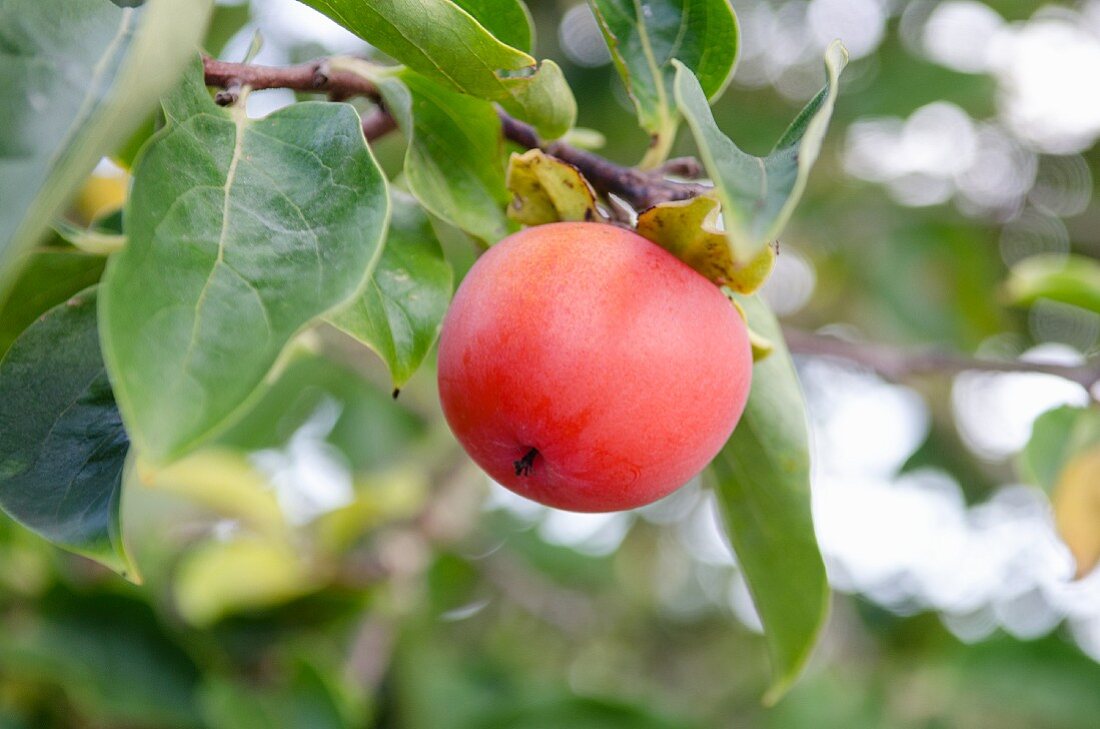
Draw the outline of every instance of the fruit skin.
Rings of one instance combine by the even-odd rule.
[[[690,480],[717,454],[741,416],[750,388],[752,361],[746,326],[718,288],[663,249],[632,232],[599,223],[555,223],[526,229],[497,243],[476,262],[457,291],[442,327],[439,351],[439,391],[446,420],[468,453],[493,479],[521,495],[550,506],[580,512],[622,511],[658,500]],[[538,452],[522,475],[519,461],[534,448]]]

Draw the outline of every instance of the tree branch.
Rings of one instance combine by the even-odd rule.
[[[369,142],[373,141],[383,136],[396,129],[397,125],[393,117],[382,108],[378,108],[362,118],[362,126],[365,138]]]
[[[340,97],[363,96],[376,100],[380,98],[377,87],[367,79],[348,71],[333,71],[325,60],[284,67],[276,67],[225,62],[203,56],[203,63],[206,82],[208,86],[223,88],[246,85],[255,90],[283,88],[297,91],[334,94]]]
[[[617,164],[599,155],[575,148],[561,141],[542,142],[533,127],[499,110],[503,134],[508,139],[525,148],[538,148],[578,168],[597,190],[605,195],[616,195],[640,211],[662,202],[688,199],[708,191],[710,187],[697,183],[668,180],[659,173],[650,173]],[[277,67],[231,63],[203,57],[206,85],[223,89],[217,96],[217,102],[224,105],[235,102],[240,87],[247,86],[255,90],[281,88],[307,92],[325,93],[336,100],[362,95],[380,104],[381,97],[377,87],[367,79],[348,71],[334,71],[325,60],[284,67]],[[395,128],[392,117],[380,106],[378,112],[364,121],[364,132],[368,139],[373,139]],[[679,159],[673,173],[697,169]],[[389,118],[386,123],[379,115]]]
[[[866,366],[890,381],[901,381],[914,376],[933,374],[951,375],[969,371],[1036,373],[1058,376],[1076,383],[1089,390],[1100,381],[1100,363],[1094,362],[1079,366],[1056,365],[1018,360],[996,360],[971,357],[954,353],[932,350],[916,351],[896,348],[885,345],[850,341],[803,331],[785,328],[784,337],[791,352],[805,355],[835,357]]]

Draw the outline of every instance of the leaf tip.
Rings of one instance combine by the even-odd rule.
[[[826,580],[822,585],[820,604],[821,608],[814,626],[812,638],[805,642],[804,648],[800,655],[788,665],[784,671],[776,671],[768,688],[760,700],[765,707],[773,707],[789,692],[804,673],[817,646],[829,616],[831,607],[831,593],[829,585]]]
[[[845,68],[849,61],[850,55],[844,43],[839,39],[834,39],[825,50],[825,61],[827,68],[837,74]]]

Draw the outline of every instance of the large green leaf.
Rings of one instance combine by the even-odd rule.
[[[18,335],[49,309],[97,282],[107,261],[102,257],[64,248],[38,249],[29,254],[20,274],[6,296],[0,297],[0,357],[7,350]]]
[[[10,282],[20,254],[39,239],[54,214],[66,201],[100,158],[126,140],[155,106],[157,98],[172,85],[201,38],[212,0],[150,0],[140,9],[121,9],[107,0],[6,0],[0,4],[0,62],[5,70],[0,86],[0,289]]]
[[[501,123],[490,102],[452,92],[427,78],[406,69],[393,73],[368,64],[356,65],[375,81],[400,128],[409,141],[404,167],[407,187],[428,211],[461,229],[489,243],[495,242],[509,232],[505,209],[509,199],[501,157]]]
[[[435,341],[450,300],[453,284],[453,273],[434,234],[429,219],[411,197],[393,191],[391,223],[382,256],[372,275],[370,284],[350,305],[331,318],[332,323],[376,351],[388,365],[395,387],[401,387],[417,369]]]
[[[1041,299],[1047,299],[1077,306],[1100,313],[1100,261],[1081,255],[1044,254],[1027,258],[1014,265],[1005,288],[1013,304],[1030,305]]]
[[[740,150],[715,124],[704,89],[689,68],[677,61],[674,86],[678,104],[692,131],[702,160],[722,204],[723,223],[736,262],[745,263],[779,235],[802,194],[810,171],[820,151],[837,96],[839,76],[847,62],[847,52],[839,42],[835,42],[826,50],[825,61],[827,85],[806,105],[766,158],[755,157]]]
[[[95,559],[123,574],[127,572],[127,560],[119,532],[119,508],[122,474],[129,445],[102,361],[96,323],[96,290],[92,287],[50,310],[17,339],[0,363],[0,509],[55,544]]]
[[[651,165],[663,161],[675,137],[678,120],[672,85],[675,71],[671,60],[677,59],[694,72],[708,101],[716,99],[730,80],[739,50],[739,37],[736,17],[727,0],[588,0],[601,27],[618,70],[635,105],[641,126],[653,136],[651,150],[644,164]]]
[[[389,209],[386,183],[362,135],[358,114],[349,105],[320,102],[297,103],[260,120],[247,119],[241,106],[226,110],[213,105],[198,72],[164,105],[169,125],[148,145],[135,170],[133,191],[126,212],[129,243],[109,264],[104,280],[100,315],[105,357],[125,421],[144,458],[159,463],[186,453],[233,417],[253,396],[286,344],[303,326],[347,301],[366,281],[377,259]]]
[[[774,352],[754,365],[752,388],[745,412],[733,435],[708,470],[737,557],[763,626],[773,668],[773,680],[765,701],[774,702],[788,690],[803,669],[825,621],[829,600],[829,588],[812,521],[810,490],[810,462],[806,410],[796,373],[776,318],[757,297],[737,297],[754,329],[775,343]]]
[[[404,64],[454,91],[501,103],[510,111],[532,123],[547,138],[559,137],[572,126],[576,115],[576,103],[560,69],[553,61],[545,60],[540,63],[528,54],[503,42],[460,5],[448,0],[301,0],[306,4],[324,13],[371,44]],[[470,8],[492,10],[493,3],[483,0]],[[489,25],[496,28],[499,21],[495,19]]]

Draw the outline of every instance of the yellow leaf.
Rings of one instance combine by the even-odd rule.
[[[130,179],[128,174],[120,170],[112,170],[104,174],[95,174],[89,178],[79,192],[73,203],[73,214],[81,223],[86,225],[122,208],[127,196]]]
[[[597,206],[595,192],[577,168],[537,149],[532,149],[522,154],[512,153],[507,174],[507,186],[513,194],[513,200],[508,211],[509,217],[522,224],[531,226],[561,221],[596,221],[604,219]]]
[[[191,624],[201,627],[212,624],[225,615],[277,606],[313,591],[320,584],[295,548],[289,542],[246,535],[224,542],[211,540],[187,554],[179,568],[174,584],[176,600],[180,613]]]
[[[742,266],[736,263],[728,238],[718,227],[719,203],[715,198],[705,195],[681,201],[662,203],[646,210],[638,216],[637,233],[661,246],[716,284],[746,295],[754,292],[765,282],[773,269],[776,253],[774,246],[768,245],[747,264]]]
[[[244,455],[230,450],[211,448],[198,451],[166,467],[154,470],[140,460],[138,464],[138,474],[142,483],[149,487],[178,495],[225,518],[242,519],[253,528],[274,536],[285,533],[288,527],[274,491],[265,476],[257,471]]]
[[[1061,473],[1052,497],[1056,528],[1073,555],[1077,565],[1077,579],[1086,576],[1100,561],[1100,449],[1095,448],[1083,452],[1071,459]]]

